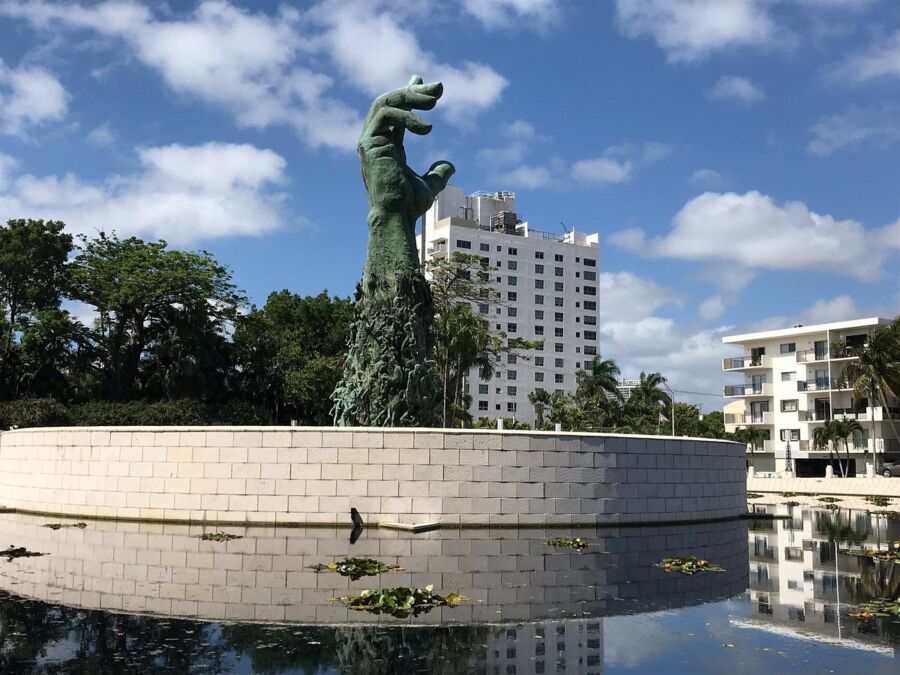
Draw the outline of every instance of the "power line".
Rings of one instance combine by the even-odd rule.
[[[711,397],[722,398],[723,394],[720,393],[716,394],[711,393],[697,392],[682,390],[673,389],[673,391],[677,393],[694,395]]]

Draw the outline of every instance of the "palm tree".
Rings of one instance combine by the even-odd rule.
[[[552,397],[549,392],[541,388],[537,388],[527,396],[529,401],[534,406],[536,417],[535,429],[538,430],[542,429],[544,424],[544,409],[551,404]]]
[[[877,404],[887,408],[887,395],[900,396],[900,316],[888,326],[874,329],[863,346],[855,351],[856,360],[846,366],[841,377],[844,382],[852,384],[854,407],[862,400],[866,399],[873,412]],[[876,445],[876,426],[873,413],[872,426],[873,446]],[[898,436],[896,427],[892,418],[888,416],[894,435]],[[877,453],[875,461],[877,471]]]
[[[660,417],[671,407],[671,399],[669,395],[663,388],[667,381],[659,372],[649,373],[641,372],[638,385],[632,392],[625,406],[630,409],[625,413],[636,413],[647,418],[645,423],[639,426],[646,428],[651,425],[658,429]]]
[[[813,448],[821,450],[829,449],[830,453],[830,459],[834,460],[834,448],[836,444],[836,438],[833,427],[831,424],[832,420],[828,420],[823,425],[816,427],[813,431]],[[839,467],[843,477],[847,476],[843,464],[839,461]]]
[[[738,427],[733,434],[734,439],[747,445],[750,450],[750,466],[754,467],[754,453],[762,444],[766,437],[766,433],[762,429],[751,427]]]
[[[577,372],[577,386],[575,398],[579,407],[589,420],[589,426],[596,427],[604,427],[609,426],[610,418],[614,416],[614,408],[623,404],[623,397],[618,385],[621,372],[615,361],[610,359],[603,360],[598,356],[593,359],[589,369]]]
[[[852,435],[863,432],[862,426],[854,419],[842,419],[840,420],[831,420],[833,432],[836,439],[841,439],[844,444],[848,471],[849,473],[850,459],[848,438]]]

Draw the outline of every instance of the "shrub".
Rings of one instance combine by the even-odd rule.
[[[37,398],[35,399],[21,399],[14,401],[0,403],[0,429],[19,428],[68,426],[72,424],[70,413],[61,403],[49,398]]]
[[[98,401],[71,406],[72,424],[79,426],[191,426],[209,424],[206,406],[201,402],[187,399],[186,400],[153,402],[137,401],[118,403]]]

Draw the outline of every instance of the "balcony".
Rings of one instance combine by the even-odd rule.
[[[900,408],[886,408],[879,406],[875,408],[856,409],[850,408],[835,408],[830,412],[824,410],[814,411],[810,410],[797,412],[799,421],[813,422],[820,422],[832,419],[836,420],[881,421],[892,419],[900,419]]]
[[[772,384],[767,382],[758,384],[750,383],[735,385],[724,385],[724,397],[762,396],[772,396]]]
[[[828,351],[821,349],[808,349],[806,350],[798,350],[796,353],[796,361],[799,363],[808,363],[820,361],[824,361],[828,359]]]
[[[772,366],[769,357],[763,356],[752,357],[748,356],[742,357],[732,357],[723,359],[723,370],[727,371],[747,369],[758,368],[768,368]]]
[[[774,421],[772,412],[768,411],[760,413],[726,413],[724,416],[724,423],[731,425],[772,425]]]
[[[843,390],[852,389],[852,383],[845,382],[840,378],[817,377],[806,381],[800,380],[797,381],[797,392],[816,392],[832,390]]]

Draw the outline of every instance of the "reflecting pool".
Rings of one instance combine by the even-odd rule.
[[[12,514],[0,514],[0,544],[46,555],[0,560],[0,673],[499,673],[620,673],[899,672],[900,625],[885,619],[853,619],[860,602],[900,594],[900,574],[895,563],[852,554],[850,548],[881,547],[900,539],[900,519],[863,511],[755,503],[751,508],[779,518],[648,528],[443,530],[414,534],[367,528],[353,544],[348,529],[211,528],[88,521],[85,527],[45,527],[77,523]],[[429,586],[438,594],[460,593],[466,599],[457,607],[439,607],[407,619],[352,610],[339,600],[369,589]],[[349,557],[375,559],[397,569],[354,580],[322,567]],[[669,555],[693,555],[720,565],[725,571],[680,575],[654,566]],[[549,538],[581,538],[589,545],[582,550],[548,545]]]

